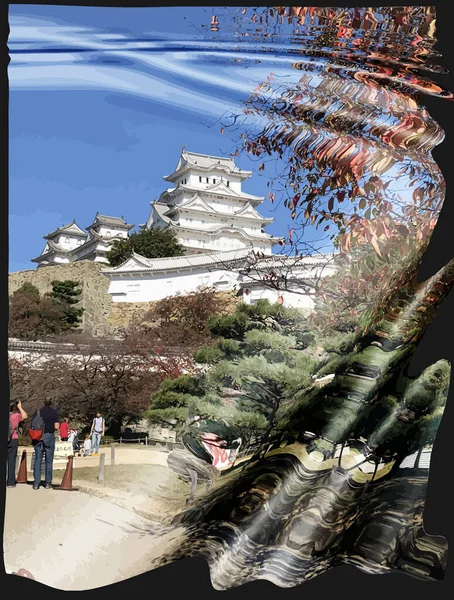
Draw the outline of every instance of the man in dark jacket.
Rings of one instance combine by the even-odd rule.
[[[41,468],[43,452],[45,456],[45,489],[52,489],[53,466],[53,462],[55,446],[55,433],[60,427],[58,411],[52,407],[52,402],[50,398],[45,398],[44,405],[40,410],[40,415],[44,423],[42,439],[34,444],[34,449],[35,453],[34,478],[33,490],[38,490],[41,480]]]

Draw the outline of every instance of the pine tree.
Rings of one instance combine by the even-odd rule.
[[[68,280],[62,281],[55,280],[51,282],[52,288],[51,297],[54,298],[61,308],[63,315],[61,318],[65,329],[71,329],[79,327],[84,310],[83,308],[77,308],[74,306],[80,302],[81,298],[81,290],[79,287],[80,283],[75,281]]]
[[[179,256],[184,255],[184,249],[179,243],[175,235],[171,230],[167,229],[150,228],[137,232],[132,233],[127,239],[114,241],[109,252],[107,254],[107,258],[112,266],[117,266],[123,263],[135,252],[147,258],[157,258]]]

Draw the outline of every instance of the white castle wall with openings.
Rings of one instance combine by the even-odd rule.
[[[316,282],[321,278],[334,272],[331,255],[313,257],[295,258],[276,255],[258,259],[250,249],[184,256],[172,258],[150,259],[134,254],[120,267],[102,270],[110,279],[109,292],[114,302],[146,302],[159,300],[177,294],[184,295],[205,287],[213,287],[220,291],[236,290],[245,303],[251,304],[261,298],[266,298],[273,302],[282,302],[286,305],[308,310],[313,308],[313,292]],[[277,278],[270,282],[268,273],[277,272]]]
[[[186,252],[183,257],[148,259],[134,252],[122,265],[107,268],[102,271],[110,279],[109,292],[114,302],[148,302],[179,294],[184,295],[205,287],[213,287],[219,290],[236,290],[246,303],[253,303],[260,297],[308,310],[313,306],[312,291],[317,280],[333,272],[332,255],[322,255],[295,259],[272,253],[272,248],[281,241],[264,230],[274,219],[264,217],[256,210],[265,198],[246,193],[242,188],[243,183],[252,176],[252,172],[239,169],[232,159],[188,152],[183,148],[174,172],[163,179],[173,185],[162,193],[159,199],[152,202],[149,218],[140,228],[170,228]],[[114,240],[127,238],[133,226],[121,218],[98,215],[85,232],[73,222],[56,230],[45,237],[46,245],[40,256],[32,260],[39,266],[85,260],[108,263],[106,255]]]

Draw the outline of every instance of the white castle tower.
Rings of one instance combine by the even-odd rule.
[[[97,213],[93,222],[84,232],[74,221],[67,225],[61,227],[44,237],[46,243],[42,253],[31,261],[38,263],[38,267],[53,264],[66,264],[81,260],[90,260],[96,262],[108,263],[106,255],[115,240],[127,238],[129,231],[133,228],[132,224],[126,223],[123,217],[110,217]]]
[[[263,197],[253,196],[242,191],[242,183],[251,176],[253,172],[240,170],[232,159],[187,152],[184,146],[175,171],[163,179],[174,185],[162,193],[159,199],[151,203],[151,214],[146,224],[141,226],[147,228],[155,227],[172,229],[187,254],[201,254],[234,250],[249,249],[271,255],[273,245],[280,241],[264,231],[264,228],[275,219],[262,217],[255,208],[265,201]]]

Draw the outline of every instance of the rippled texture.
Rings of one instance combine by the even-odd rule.
[[[115,64],[132,72],[125,92],[166,101],[203,114],[232,147],[232,156],[248,155],[269,189],[268,201],[277,207],[285,241],[280,252],[300,257],[334,250],[338,274],[317,282],[316,311],[303,323],[306,331],[334,337],[348,333],[344,346],[314,359],[319,384],[301,379],[300,386],[274,382],[264,373],[252,381],[239,373],[239,386],[226,375],[221,382],[246,398],[258,391],[267,399],[266,425],[258,436],[258,446],[245,461],[219,477],[214,485],[176,515],[166,514],[168,527],[185,528],[179,549],[158,558],[150,568],[181,558],[200,555],[208,559],[214,587],[222,590],[256,579],[267,579],[283,587],[294,586],[340,563],[350,563],[371,574],[397,570],[429,579],[443,578],[447,549],[446,539],[424,533],[422,522],[430,453],[447,398],[451,366],[442,360],[412,379],[406,371],[418,343],[454,281],[454,261],[426,282],[417,281],[417,268],[437,221],[445,195],[444,180],[430,152],[443,138],[443,132],[421,104],[420,92],[452,99],[452,94],[431,80],[432,74],[444,72],[436,65],[435,10],[429,7],[363,9],[275,8],[215,8],[209,23],[195,23],[193,39],[140,40],[100,36],[98,53],[91,39],[87,44],[88,59],[71,58],[70,53],[84,51],[81,44],[64,48],[69,60],[98,65],[98,77],[108,78],[102,66]],[[308,293],[304,285],[293,280],[291,271],[280,277],[258,255],[249,267],[249,276],[278,289]],[[196,466],[194,456],[181,450],[169,456],[169,467],[188,481],[191,470],[207,481],[212,475],[210,465]],[[269,371],[283,363],[298,375],[298,360],[266,346],[249,352],[268,361]],[[260,329],[290,337],[296,335],[287,318],[275,314]],[[224,358],[226,372],[236,373],[242,360]],[[219,381],[209,391],[221,395]],[[28,85],[22,75],[17,85]]]
[[[246,101],[244,111],[223,118],[221,134],[233,129],[241,139],[235,154],[246,152],[259,162],[259,171],[269,172],[270,201],[284,203],[294,224],[286,241],[297,256],[322,251],[331,243],[340,250],[339,262],[347,260],[351,267],[347,278],[321,281],[319,289],[328,308],[312,319],[315,325],[336,330],[340,320],[357,315],[356,335],[349,357],[332,367],[334,379],[320,389],[305,389],[303,394],[289,399],[276,424],[277,434],[267,452],[175,520],[188,528],[188,541],[171,558],[201,554],[209,560],[213,585],[221,590],[262,577],[284,587],[296,585],[343,561],[375,574],[397,569],[414,575],[436,579],[442,578],[446,560],[446,540],[426,534],[421,525],[428,466],[419,462],[423,452],[429,454],[446,398],[450,367],[442,360],[412,381],[404,374],[417,343],[453,282],[453,263],[423,285],[416,281],[416,268],[434,227],[444,198],[444,180],[430,153],[444,134],[419,102],[418,93],[422,91],[452,99],[452,95],[428,79],[424,72],[441,72],[434,64],[434,12],[430,9],[380,9],[376,11],[303,8],[243,10],[238,17],[212,18],[222,40],[226,31],[238,43],[239,59],[247,37],[274,57],[286,54],[294,56],[290,74],[277,63]],[[258,262],[252,269],[258,279],[273,278]],[[394,406],[385,406],[387,394],[395,396]],[[374,257],[363,256],[372,245]],[[352,311],[351,293],[358,300]],[[427,395],[418,405],[422,388]]]

